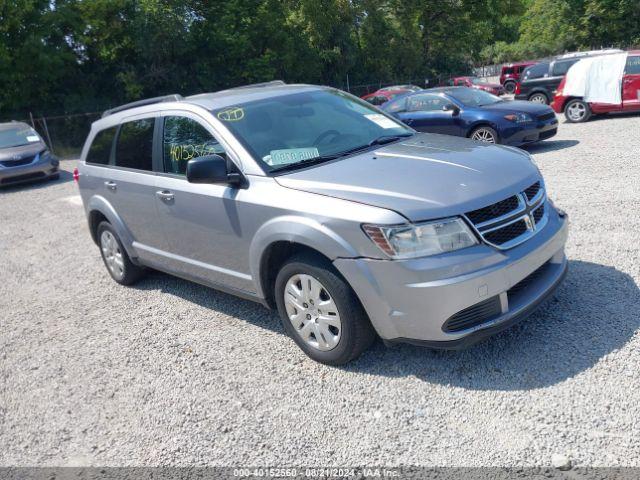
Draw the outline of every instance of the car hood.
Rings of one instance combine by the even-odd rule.
[[[541,177],[536,166],[531,162],[527,153],[518,149],[475,142],[464,138],[433,134],[417,134],[409,139],[350,157],[276,177],[276,182],[285,187],[343,199],[393,210],[413,221],[427,220],[464,213],[496,202],[525,189]]]
[[[483,111],[510,112],[521,112],[536,115],[540,115],[553,112],[549,106],[532,102],[515,100],[513,101],[504,101],[481,107]]]
[[[0,161],[15,161],[20,160],[26,157],[34,156],[38,153],[46,149],[46,147],[43,143],[39,142],[36,142],[25,145],[7,148],[0,148]]]

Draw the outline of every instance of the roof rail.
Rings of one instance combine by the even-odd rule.
[[[274,80],[272,81],[259,83],[251,84],[235,87],[231,88],[234,89],[240,89],[249,88],[264,87],[273,86],[286,85],[285,81],[279,80]]]
[[[113,114],[119,112],[133,108],[143,106],[166,102],[179,101],[184,98],[179,94],[173,94],[171,95],[161,96],[137,101],[129,103],[116,107],[107,110],[102,114],[102,118]]]

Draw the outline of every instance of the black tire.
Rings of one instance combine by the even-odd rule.
[[[145,273],[144,269],[132,263],[116,231],[109,222],[103,221],[98,225],[96,237],[102,258],[106,268],[113,280],[122,285],[130,285],[138,281]],[[102,245],[102,237],[105,232],[109,232],[115,241],[122,260],[122,274],[120,275],[114,272],[110,266],[105,254],[105,250]]]
[[[528,101],[548,105],[550,102],[548,97],[545,93],[541,92],[535,92],[528,97]],[[540,99],[540,101],[537,101],[536,98]]]
[[[491,143],[498,144],[500,143],[500,139],[498,134],[496,130],[491,127],[487,125],[482,125],[473,129],[469,135],[469,139],[470,138],[477,141],[483,141],[487,143]],[[479,138],[473,138],[478,137],[482,134],[485,135],[491,135],[493,138],[493,142]]]
[[[508,94],[512,94],[515,92],[516,88],[516,83],[512,81],[506,81],[504,85],[505,90]]]
[[[274,294],[279,314],[285,331],[308,356],[318,362],[329,365],[343,365],[355,359],[373,343],[376,337],[375,332],[362,306],[351,288],[337,272],[329,261],[318,255],[303,253],[292,257],[281,267],[275,282]],[[338,310],[341,322],[341,332],[339,341],[333,349],[326,351],[322,351],[306,343],[296,330],[288,316],[284,300],[285,288],[288,280],[298,274],[306,274],[318,280],[334,302]]]
[[[591,118],[592,114],[589,104],[580,99],[571,99],[565,106],[564,112],[566,120],[570,123],[582,123],[587,121]]]

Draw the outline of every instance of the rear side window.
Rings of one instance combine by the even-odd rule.
[[[513,74],[514,72],[514,67],[503,67],[502,70],[502,74],[504,75]]]
[[[640,56],[628,56],[625,69],[625,74],[630,75],[640,75]]]
[[[543,77],[544,75],[548,73],[549,63],[542,63],[526,68],[523,74],[523,80],[535,79]]]
[[[154,119],[142,119],[123,123],[120,128],[116,146],[115,166],[148,171],[152,171],[152,154],[154,123]]]
[[[553,76],[562,76],[566,74],[569,69],[573,64],[577,62],[577,60],[573,60],[569,61],[561,62],[556,62],[553,66],[551,74]]]
[[[213,136],[209,132],[206,128],[196,121],[186,117],[174,116],[165,117],[164,123],[163,142],[163,150],[164,172],[184,175],[186,172],[186,165],[189,160],[206,155],[216,154],[224,156],[225,152],[223,148]]]
[[[92,164],[105,165],[109,164],[113,141],[116,133],[117,127],[111,127],[97,133],[93,140],[86,158],[86,162]]]

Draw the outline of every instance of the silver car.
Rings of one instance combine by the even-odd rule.
[[[5,186],[45,179],[53,180],[59,178],[59,161],[50,152],[46,144],[37,132],[30,125],[20,122],[0,123],[0,186]]]
[[[99,247],[108,271],[117,283],[132,284],[150,267],[258,302],[279,311],[285,330],[305,353],[317,361],[333,365],[346,363],[361,354],[379,335],[385,342],[408,342],[438,348],[462,348],[525,318],[558,287],[568,269],[564,250],[568,226],[567,216],[548,199],[540,172],[526,151],[442,135],[420,134],[372,106],[344,92],[325,87],[271,83],[184,98],[175,96],[147,100],[110,110],[91,127],[78,169],[79,185],[92,237]]]

